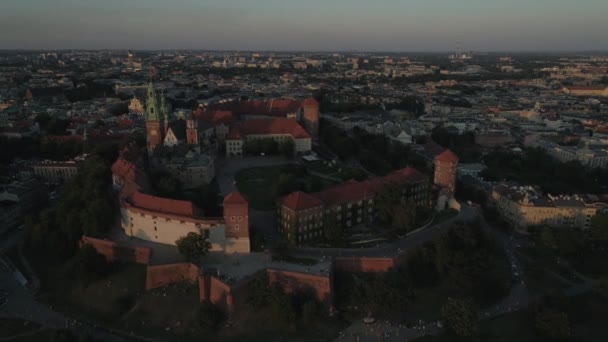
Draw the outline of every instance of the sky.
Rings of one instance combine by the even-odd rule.
[[[390,51],[453,51],[457,49],[480,51],[563,51],[608,50],[608,0],[214,0],[0,0],[0,49],[182,49],[227,50]]]

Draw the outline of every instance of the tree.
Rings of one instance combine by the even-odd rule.
[[[608,276],[603,276],[605,277],[600,278],[597,283],[595,287],[596,292],[607,300],[608,300]]]
[[[165,172],[157,172],[153,178],[156,192],[162,197],[166,197],[173,198],[179,197],[181,190],[181,184],[179,180],[170,174]]]
[[[325,240],[331,244],[335,244],[339,242],[342,236],[342,227],[340,223],[336,219],[335,213],[330,212],[325,214],[324,218],[323,227],[323,232]]]
[[[108,264],[105,257],[97,252],[95,248],[89,244],[87,244],[80,248],[76,254],[65,266],[64,271],[66,275],[78,281],[80,285],[85,286],[105,275],[108,270]]]
[[[283,260],[287,258],[289,254],[289,246],[286,240],[277,240],[279,241],[275,241],[274,246],[273,244],[271,251],[273,261],[274,260]]]
[[[279,153],[286,157],[287,158],[292,158],[295,152],[295,146],[293,140],[289,139],[287,139],[279,144]]]
[[[416,206],[409,200],[404,197],[401,193],[401,188],[397,186],[385,186],[379,193],[375,201],[375,205],[378,215],[379,221],[388,227],[403,232],[409,232],[415,227],[416,215]]]
[[[199,232],[191,232],[184,236],[179,238],[176,242],[179,252],[189,260],[193,262],[197,262],[202,256],[206,255],[211,248],[211,244],[208,240],[208,237],[205,231],[200,230]]]
[[[474,308],[473,303],[470,299],[449,298],[441,309],[441,315],[445,321],[447,329],[452,333],[460,337],[472,337],[477,333],[478,325],[477,327],[478,319],[477,314]]]
[[[208,300],[204,300],[201,304],[199,308],[198,317],[199,321],[199,325],[203,328],[210,331],[214,331],[218,328],[220,323],[224,320],[224,316],[222,312],[214,305]]]
[[[590,235],[593,240],[599,242],[608,242],[608,213],[603,213],[601,214],[596,214],[591,220],[591,224]]]
[[[550,338],[553,340],[568,340],[570,336],[570,323],[567,314],[553,308],[545,307],[540,307],[535,313],[534,321],[537,332],[543,336]]]

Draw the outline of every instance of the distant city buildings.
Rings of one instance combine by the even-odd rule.
[[[569,227],[588,229],[590,226],[591,218],[597,213],[598,208],[606,206],[605,204],[595,203],[591,203],[584,198],[576,195],[572,196],[560,195],[556,196],[548,194],[546,195],[541,194],[538,190],[532,187],[510,186],[501,184],[494,187],[492,191],[492,197],[500,214],[510,224],[517,229],[525,230],[532,226]]]
[[[76,176],[83,163],[87,156],[88,155],[84,154],[71,160],[65,161],[59,161],[45,160],[35,164],[32,166],[34,175],[48,183],[57,184],[63,183],[71,179]]]

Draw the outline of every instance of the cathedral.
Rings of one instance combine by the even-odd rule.
[[[164,94],[159,94],[150,82],[148,89],[145,103],[147,146],[148,153],[153,169],[168,172],[180,181],[184,189],[192,189],[210,183],[215,176],[215,152],[212,146],[212,130],[191,113],[178,115],[174,114],[170,105],[166,100]]]

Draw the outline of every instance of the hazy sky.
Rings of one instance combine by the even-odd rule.
[[[608,0],[215,0],[0,0],[0,49],[60,49],[67,48],[106,49],[221,49],[244,50],[372,50],[395,51],[448,51],[458,48],[477,50],[608,50]]]

